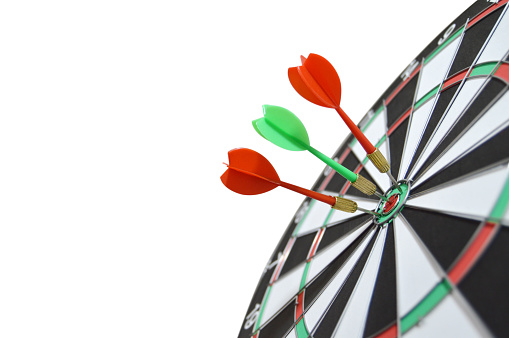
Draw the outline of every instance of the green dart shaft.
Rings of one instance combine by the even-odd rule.
[[[311,146],[310,145],[302,144],[306,149],[333,169],[334,170],[344,177],[349,181],[353,183],[358,179],[358,175],[354,173],[340,164],[335,161],[317,150]]]

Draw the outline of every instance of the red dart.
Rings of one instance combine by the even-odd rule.
[[[362,146],[366,152],[368,157],[381,173],[387,173],[393,182],[397,185],[395,179],[389,174],[390,165],[378,149],[371,143],[357,126],[343,110],[340,106],[341,92],[341,83],[338,74],[330,62],[321,56],[316,54],[310,54],[307,59],[301,55],[302,66],[288,68],[288,76],[291,83],[295,90],[303,97],[309,101],[318,105],[329,108],[333,108],[337,111],[352,133]]]
[[[228,168],[221,177],[221,180],[226,187],[235,192],[246,195],[254,195],[264,193],[280,186],[330,205],[335,209],[353,213],[357,210],[362,210],[373,214],[373,212],[358,208],[356,202],[337,196],[330,196],[300,187],[281,181],[275,169],[267,159],[255,151],[245,148],[239,148],[228,151],[229,162]]]

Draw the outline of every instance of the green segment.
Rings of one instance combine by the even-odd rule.
[[[500,195],[490,215],[490,221],[497,223],[499,223],[504,215],[507,209],[507,207],[509,203],[509,176],[507,179]]]
[[[268,299],[271,291],[272,286],[268,286],[264,299],[263,299],[261,308],[259,313],[257,322],[255,326],[254,331],[256,331],[259,329],[262,316]]]
[[[303,275],[301,279],[300,287],[301,291],[305,286],[308,272],[310,264],[310,262],[307,262],[304,270]]]
[[[463,27],[459,29],[456,33],[451,36],[443,43],[433,52],[429,55],[427,59],[425,59],[424,64],[428,63],[431,59],[432,59],[442,50],[451,42],[455,39],[463,32],[464,28],[464,25]]]
[[[296,326],[297,336],[299,338],[305,338],[309,337],[309,332],[308,332],[304,323],[304,320],[300,320],[297,324]]]
[[[472,69],[472,71],[469,76],[469,77],[479,75],[486,76],[490,74],[496,70],[498,63],[496,62],[489,62],[491,63],[487,63],[479,65],[478,65]]]
[[[444,280],[435,287],[421,302],[406,315],[401,319],[401,333],[404,333],[419,322],[420,319],[425,317],[451,290],[452,288],[448,281],[444,279]]]
[[[414,110],[418,109],[419,107],[432,97],[436,95],[440,89],[440,85],[437,86],[431,90],[415,104]]]

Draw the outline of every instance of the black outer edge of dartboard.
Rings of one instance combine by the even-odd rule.
[[[418,60],[418,65],[421,65],[420,59],[421,60],[431,54],[439,46],[438,43],[448,29],[454,24],[456,29],[449,35],[455,34],[458,30],[462,28],[467,20],[475,17],[489,7],[496,5],[496,3],[491,3],[484,0],[479,0],[474,3],[437,35],[411,62]],[[383,103],[383,100],[390,96],[391,93],[400,85],[405,81],[400,77],[398,77],[375,102],[370,110],[374,111],[380,107]],[[365,119],[370,117],[367,114],[361,121],[360,125],[363,125]]]

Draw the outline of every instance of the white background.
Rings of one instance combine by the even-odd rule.
[[[336,67],[343,85],[342,107],[357,123],[381,94],[427,44],[473,1],[264,1],[101,1],[9,1],[0,5],[0,337],[236,337],[258,280],[277,242],[304,198],[281,188],[259,196],[240,196],[226,189],[220,182],[229,149],[246,146],[268,157],[284,181],[310,188],[325,166],[310,154],[284,151],[259,137],[251,127],[251,120],[262,117],[262,104],[280,105],[296,113],[307,128],[313,147],[331,156],[348,133],[335,111],[310,104],[293,91],[286,74],[288,67],[300,65],[299,55],[322,54]]]

